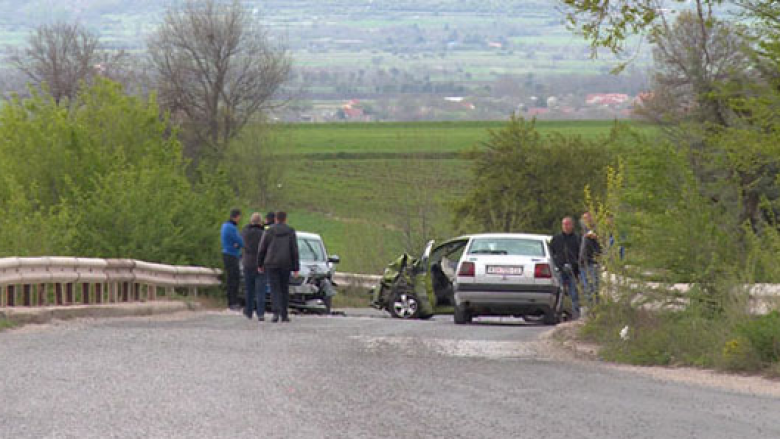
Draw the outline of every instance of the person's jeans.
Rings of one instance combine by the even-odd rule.
[[[263,318],[265,310],[267,286],[266,275],[258,272],[257,267],[244,267],[244,272],[246,288],[246,304],[244,312],[247,317],[251,318],[256,311],[258,318]]]
[[[599,303],[599,292],[600,270],[599,264],[587,264],[581,267],[581,274],[584,296],[589,306],[595,305]]]
[[[223,253],[223,259],[225,270],[227,294],[227,300],[229,308],[234,308],[238,306],[238,293],[240,278],[239,260],[237,257]]]
[[[572,302],[572,306],[574,314],[573,318],[578,318],[580,314],[580,308],[579,297],[577,287],[577,276],[574,274],[568,273],[564,271],[560,271],[560,277],[561,285],[571,298]]]
[[[289,297],[289,283],[291,272],[290,270],[277,268],[268,268],[266,271],[271,289],[272,301],[272,311],[275,316],[281,316],[283,319],[287,319],[288,315]]]

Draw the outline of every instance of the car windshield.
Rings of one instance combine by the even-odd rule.
[[[494,255],[526,256],[533,257],[545,257],[544,245],[543,241],[534,239],[504,238],[478,238],[473,241],[468,254],[473,255],[485,254]]]
[[[301,238],[299,237],[297,241],[298,243],[300,260],[318,262],[325,262],[326,259],[324,249],[321,241],[317,239],[305,238]]]

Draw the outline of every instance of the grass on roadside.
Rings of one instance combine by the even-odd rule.
[[[334,309],[343,308],[365,308],[369,306],[370,296],[368,293],[368,289],[364,288],[359,288],[348,287],[344,288],[339,288],[338,294],[334,297],[332,306]]]
[[[0,318],[0,332],[4,331],[5,330],[12,329],[18,326],[17,324],[5,318]]]
[[[739,315],[726,312],[715,312],[692,304],[682,311],[651,311],[616,302],[608,302],[595,309],[591,318],[587,320],[580,333],[580,338],[601,344],[600,356],[605,360],[638,365],[676,365],[709,368],[737,372],[763,373],[778,376],[780,371],[780,312],[776,311],[763,316]]]

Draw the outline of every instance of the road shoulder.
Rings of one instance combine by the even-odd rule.
[[[582,341],[577,339],[577,334],[584,322],[579,321],[561,324],[541,335],[541,340],[554,350],[557,359],[566,361],[599,364],[609,369],[638,374],[662,381],[713,388],[726,391],[752,395],[780,398],[780,381],[759,376],[735,374],[706,369],[699,369],[687,367],[637,366],[607,362],[600,359],[598,353],[600,347],[596,344]]]

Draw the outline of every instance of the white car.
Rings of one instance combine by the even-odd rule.
[[[298,277],[292,277],[290,283],[290,297],[289,301],[290,307],[305,311],[331,314],[332,298],[336,293],[333,283],[333,276],[335,272],[335,265],[341,261],[337,255],[328,255],[322,238],[319,234],[303,232],[297,232],[297,240],[300,262],[300,271]]]
[[[523,234],[482,234],[469,236],[467,245],[458,263],[456,277],[453,283],[455,304],[454,319],[457,324],[469,323],[476,316],[521,316],[527,319],[540,319],[546,324],[556,324],[565,316],[564,295],[555,272],[549,245],[550,237],[545,235]]]

